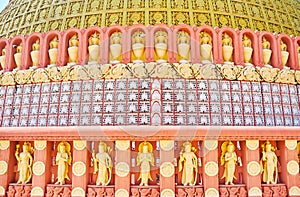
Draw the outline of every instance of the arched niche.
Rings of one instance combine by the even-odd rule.
[[[87,64],[89,61],[89,40],[91,36],[93,36],[94,33],[99,34],[100,48],[99,54],[99,59],[98,63],[100,63],[102,60],[102,55],[104,52],[105,51],[103,45],[102,41],[104,36],[103,34],[103,30],[99,27],[95,26],[91,26],[93,27],[89,27],[84,33],[83,38],[83,52],[82,59],[84,64]]]
[[[182,24],[175,27],[173,33],[173,47],[176,54],[174,55],[176,55],[174,59],[176,58],[176,62],[191,62],[193,57],[195,57],[196,53],[195,52],[195,42],[192,42],[196,39],[195,37],[195,33],[192,28],[193,27],[183,24]],[[189,42],[187,43],[185,43],[186,38],[183,37],[186,37],[182,34],[180,39],[178,39],[180,32],[185,32],[188,34],[189,38]],[[182,56],[184,53],[186,57],[182,57]],[[190,44],[188,48],[186,44]],[[186,52],[188,51],[184,51],[188,49],[190,51]]]
[[[202,32],[206,32],[211,37],[212,49],[212,63],[219,63],[218,54],[218,44],[217,39],[218,35],[217,34],[216,29],[213,28],[209,26],[205,25],[204,26],[198,27],[196,31],[196,44],[197,42],[196,50],[196,54],[195,59],[197,63],[202,61],[201,58],[201,40],[200,35]]]
[[[17,64],[16,64],[14,56],[17,50],[17,47],[21,45],[22,43],[22,53],[21,51],[22,56],[20,68],[22,69],[24,64],[24,60],[23,59],[25,55],[26,57],[26,50],[24,49],[25,45],[25,38],[22,36],[17,36],[13,38],[12,39],[9,46],[9,57],[7,70],[10,71],[11,71],[16,68],[17,68]]]
[[[26,39],[26,43],[25,47],[26,49],[26,53],[24,59],[25,63],[24,65],[24,69],[26,69],[32,66],[33,65],[33,61],[32,58],[31,53],[33,50],[33,44],[35,44],[37,40],[38,41],[39,41],[40,48],[39,51],[38,62],[39,62],[37,66],[40,67],[41,67],[42,60],[41,56],[43,48],[44,50],[43,43],[43,39],[41,34],[39,33],[32,33],[34,34],[30,34]]]
[[[120,50],[119,46],[112,46],[111,48],[111,37],[114,33],[118,33],[118,31],[121,35],[121,55],[115,59],[117,60],[121,63],[128,63],[130,59],[130,48],[127,47],[131,45],[128,44],[127,36],[124,28],[118,25],[115,25],[110,27],[106,30],[103,42],[103,44],[107,50],[104,51],[103,58],[104,63],[110,63],[110,62],[114,63],[113,60],[111,52],[114,48],[114,47],[118,50]]]
[[[3,65],[1,65],[0,69],[6,71],[8,61],[9,57],[8,50],[9,43],[7,39],[6,38],[2,38],[1,40],[0,38],[0,61],[5,61],[5,64]],[[6,54],[4,56],[3,52],[3,48],[4,49],[6,50]],[[4,60],[1,59],[4,58]]]
[[[275,36],[271,33],[266,31],[259,33],[258,38],[258,45],[260,65],[264,66],[263,55],[263,45],[262,47],[263,38],[264,36],[269,43],[270,41],[270,50],[272,50],[272,53],[270,61],[270,65],[274,67],[279,68],[278,63],[278,54],[277,45],[278,47]]]
[[[172,47],[173,47],[172,42],[172,32],[170,28],[167,25],[163,24],[158,24],[151,28],[151,32],[149,36],[150,37],[150,41],[149,50],[150,48],[149,55],[149,59],[147,59],[151,62],[159,60],[159,59],[162,60],[161,62],[167,61],[165,62],[171,62],[171,58],[173,55],[173,51],[174,51]],[[158,55],[156,49],[156,47],[161,47],[160,45],[155,46],[155,36],[157,32],[158,32],[161,31],[166,32],[167,36],[167,40],[166,44],[167,49],[165,55],[161,59]],[[161,44],[163,48],[164,46],[165,48],[164,44]],[[159,49],[162,50],[164,49]]]
[[[287,48],[287,52],[289,53],[288,59],[286,65],[292,69],[296,69],[297,67],[296,63],[296,59],[294,55],[294,47],[293,42],[291,38],[291,37],[286,34],[280,34],[277,39],[278,57],[278,61],[281,69],[282,68],[283,68],[282,58],[281,49],[281,41],[286,44]]]
[[[143,25],[132,25],[128,30],[128,34],[127,40],[129,41],[130,51],[130,62],[137,62],[135,63],[142,62],[146,62],[146,57],[148,57],[149,45],[149,33],[147,28]]]
[[[58,43],[57,54],[61,54],[61,48],[62,36],[61,32],[60,32],[56,30],[53,30],[49,32],[45,35],[44,43],[43,46],[44,46],[44,50],[42,50],[43,64],[42,66],[45,67],[51,64],[50,62],[50,58],[49,53],[51,40],[52,41],[56,36],[58,40]],[[58,55],[58,58],[56,64],[56,65],[63,66],[62,62],[60,60]]]
[[[69,61],[69,56],[68,51],[69,45],[69,41],[73,36],[77,34],[78,40],[78,59],[77,64],[80,65],[82,64],[82,35],[81,31],[75,28],[73,28],[68,30],[64,32],[63,31],[62,46],[60,61],[62,62],[62,65],[67,65]]]
[[[294,53],[296,57],[296,62],[297,68],[295,69],[299,70],[300,68],[300,36],[298,36],[294,39],[294,43],[295,53]]]
[[[259,60],[258,45],[258,38],[256,34],[253,30],[247,29],[243,29],[239,34],[239,43],[241,51],[240,50],[241,57],[240,55],[241,60],[241,64],[243,65],[245,64],[244,55],[244,51],[243,40],[245,34],[251,41],[251,47],[253,50],[251,59],[250,63],[251,63],[256,66],[260,65],[259,64]]]
[[[240,64],[241,62],[239,56],[243,54],[240,54],[240,50],[238,42],[238,36],[237,31],[236,31],[233,29],[228,27],[224,27],[220,29],[218,33],[218,51],[220,62],[221,63],[223,64],[224,63],[223,54],[222,39],[223,41],[223,34],[227,33],[230,37],[232,40],[233,53],[232,54],[232,59],[231,61],[235,64]]]

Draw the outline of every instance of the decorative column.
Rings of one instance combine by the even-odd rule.
[[[253,196],[257,197],[258,196],[262,196],[261,185],[261,184],[260,164],[259,163],[260,159],[259,144],[259,140],[246,140],[246,143],[241,143],[241,147],[243,151],[243,155],[242,156],[244,165],[246,165],[247,169],[247,173],[243,173],[243,179],[245,182],[248,193],[248,197]]]
[[[175,196],[175,170],[173,162],[175,157],[174,152],[174,141],[172,140],[161,140],[160,143],[160,149],[161,147],[160,154],[161,163],[160,170],[160,188],[161,196],[164,197],[171,196]]]
[[[300,196],[299,181],[300,183],[299,172],[299,168],[297,152],[297,140],[287,140],[279,142],[280,150],[279,148],[280,156],[280,161],[278,161],[282,164],[286,164],[285,163],[288,165],[281,165],[281,174],[284,176],[281,176],[281,182],[285,183],[286,186],[288,190],[288,196]]]
[[[130,141],[128,140],[119,140],[121,141],[116,141],[116,147],[115,168],[115,174],[116,172],[115,179],[115,197],[129,197],[130,189]]]
[[[44,140],[37,140],[35,141],[34,142],[34,161],[32,169],[33,173],[32,180],[32,185],[31,196],[38,197],[43,197],[46,192],[46,187],[47,183],[49,183],[51,175],[51,171],[49,170],[46,171],[46,169],[51,169],[51,147],[48,142]]]
[[[5,140],[1,141],[0,142],[0,196],[6,196],[6,192],[8,185],[8,183],[12,181],[14,176],[13,169],[14,169],[14,165],[11,161],[13,160],[13,157],[10,157],[11,153],[13,156],[14,150],[14,145],[9,142],[11,141]]]
[[[88,183],[88,175],[86,167],[87,166],[89,165],[88,158],[88,151],[86,147],[86,141],[82,140],[74,140],[73,143],[73,153],[72,158],[73,156],[72,175],[72,191],[71,196],[81,197],[85,197],[86,195],[86,187]]]
[[[219,170],[218,165],[218,140],[205,140],[204,143],[204,154],[203,159],[204,167],[203,180],[205,195],[207,197],[218,197],[219,195],[219,179],[218,174]]]

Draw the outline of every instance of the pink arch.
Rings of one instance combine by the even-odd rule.
[[[6,71],[6,69],[8,65],[7,63],[8,63],[9,54],[7,53],[9,52],[8,49],[9,43],[7,39],[6,38],[2,38],[1,40],[0,38],[0,53],[2,57],[2,51],[5,47],[6,51],[6,55],[5,56],[6,62],[3,68],[0,69]]]
[[[103,32],[103,31],[100,27],[96,26],[91,26],[93,27],[89,27],[84,33],[83,38],[83,43],[82,60],[83,64],[86,64],[88,61],[89,56],[88,52],[89,40],[90,36],[96,32],[100,34],[100,52],[99,57],[100,55],[100,60],[101,62],[103,51],[101,50],[105,49],[102,47]]]
[[[73,35],[77,34],[78,36],[79,41],[78,52],[78,60],[77,64],[82,65],[82,44],[83,40],[82,37],[82,33],[79,29],[73,28],[66,31],[63,31],[62,42],[61,54],[62,54],[60,58],[61,58],[60,61],[62,64],[63,65],[67,65],[69,56],[67,51],[68,51],[69,44],[69,40]]]
[[[50,46],[50,42],[57,36],[59,43],[60,43],[62,42],[62,37],[61,32],[60,32],[56,30],[53,30],[45,34],[44,45],[43,43],[44,49],[43,51],[42,49],[42,67],[45,67],[50,64],[50,60],[48,50],[49,52]],[[61,54],[61,45],[62,44],[59,44],[58,49],[58,54]],[[62,66],[63,65],[58,58],[57,66],[58,65]]]
[[[222,49],[222,37],[223,33],[226,33],[232,38],[234,50],[233,51],[233,62],[236,64],[240,64],[241,62],[240,58],[239,58],[241,54],[240,51],[241,51],[238,42],[238,36],[237,31],[234,30],[234,29],[227,27],[222,27],[218,33],[218,52],[220,63],[224,63]]]
[[[286,34],[279,34],[277,40],[278,58],[278,62],[281,68],[283,68],[281,56],[280,41],[282,40],[287,46],[287,51],[289,52],[289,56],[288,60],[287,65],[288,66],[293,69],[297,69],[298,66],[296,64],[296,57],[294,56],[295,52],[294,46],[291,37]]]
[[[295,69],[300,70],[299,60],[300,61],[298,54],[298,46],[300,46],[300,36],[297,36],[294,40],[294,45],[295,51],[294,55],[296,56],[296,62],[297,68]]]
[[[190,61],[193,62],[194,62],[194,60],[193,58],[197,55],[196,52],[196,39],[195,32],[191,26],[184,24],[180,24],[174,28],[173,35],[173,44],[174,54],[175,56],[173,58],[174,62],[170,62],[173,63],[177,61],[177,55],[178,51],[177,46],[177,33],[182,30],[188,32],[190,36]]]
[[[243,55],[240,55],[241,64],[244,65],[243,45],[242,43],[243,39],[243,35],[246,34],[248,36],[252,43],[252,47],[253,51],[252,56],[252,64],[256,66],[260,65],[259,64],[259,60],[258,43],[258,39],[256,34],[253,30],[249,29],[243,29],[239,34],[239,45],[241,50],[240,53],[241,54]]]
[[[22,43],[23,44],[22,51],[22,61],[26,54],[25,45],[25,40],[24,36],[17,36],[11,39],[9,47],[8,49],[9,53],[9,57],[7,65],[8,65],[6,71],[10,71],[17,67],[14,59],[14,55],[16,51],[16,48],[15,50],[14,45],[18,45]],[[23,68],[24,62],[23,60],[21,63],[21,68]]]
[[[154,36],[156,32],[161,30],[166,32],[168,35],[168,62],[172,62],[173,60],[170,58],[174,56],[174,51],[172,41],[173,43],[172,37],[172,33],[171,28],[164,24],[159,24],[152,27],[151,28],[151,32],[149,36],[149,43],[150,41],[149,48],[149,52],[150,50],[148,61],[153,62],[154,60],[154,41]]]
[[[271,46],[272,54],[270,62],[271,65],[276,68],[280,68],[278,62],[278,47],[275,36],[271,33],[266,31],[262,31],[264,32],[258,33],[258,40],[259,58],[260,58],[259,61],[261,66],[265,65],[264,64],[263,61],[262,44],[262,40],[264,36],[268,41],[269,41]]]
[[[43,50],[45,50],[43,44],[44,44],[43,41],[42,35],[39,33],[32,33],[34,34],[30,34],[26,39],[25,50],[26,48],[25,54],[22,58],[23,62],[24,60],[24,64],[22,68],[23,69],[28,69],[31,65],[32,67],[32,62],[30,52],[31,54],[32,48],[32,44],[36,42],[39,38],[40,42],[40,48],[39,63],[38,67],[42,67],[42,58],[41,54],[43,53]]]
[[[200,61],[200,33],[202,32],[206,32],[210,35],[212,39],[213,53],[213,62],[218,64],[220,61],[218,57],[218,49],[217,34],[216,29],[212,28],[211,26],[205,25],[204,26],[198,27],[196,30],[196,36],[195,34],[196,40],[196,48],[195,63],[201,62]]]
[[[103,52],[103,60],[100,62],[105,63],[109,63],[110,59],[110,47],[109,49],[110,41],[110,36],[115,32],[121,32],[122,34],[122,62],[128,61],[131,59],[125,60],[129,57],[125,57],[124,55],[126,51],[131,50],[126,48],[128,48],[127,40],[125,39],[127,38],[125,30],[122,26],[118,25],[113,25],[106,29],[104,29],[105,35],[104,33],[103,45],[102,45],[104,49]],[[126,26],[125,28],[127,28]]]

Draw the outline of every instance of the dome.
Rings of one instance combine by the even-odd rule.
[[[284,33],[296,35],[300,35],[300,2],[296,0],[232,0],[228,1],[222,0],[213,0],[209,1],[199,0],[192,0],[190,1],[182,0],[100,0],[10,0],[9,5],[0,13],[0,37],[9,37],[21,34],[22,35],[28,34],[34,32],[47,32],[51,30],[58,30],[60,31],[74,27],[79,28],[86,28],[92,26],[98,26],[102,27],[116,24],[123,25],[142,24],[146,25],[163,24],[171,25],[186,24],[200,26],[205,24],[213,27],[217,26],[220,27],[227,26],[240,29],[250,28],[250,29],[262,31],[266,30],[271,32]]]

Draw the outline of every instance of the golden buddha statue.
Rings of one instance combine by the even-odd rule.
[[[243,45],[244,61],[246,65],[248,65],[246,64],[253,65],[249,62],[251,61],[252,53],[253,53],[252,42],[246,34],[244,34],[243,37],[242,45]]]
[[[15,62],[17,67],[16,69],[20,69],[21,67],[22,53],[22,47],[23,49],[22,44],[21,42],[20,45],[19,44],[16,48],[16,53],[14,55]]]
[[[190,54],[190,38],[189,34],[185,31],[179,31],[177,34],[177,46],[179,58],[179,62],[181,63],[185,63],[189,62]]]
[[[0,60],[1,68],[4,69],[6,62],[6,50],[4,47],[2,50],[2,55],[1,53]]]
[[[136,63],[140,63],[143,62],[142,57],[144,53],[145,49],[145,33],[142,31],[138,30],[132,34],[132,48],[134,56],[136,59],[132,62]]]
[[[200,54],[201,62],[205,64],[206,63],[212,63],[213,60],[212,55],[212,39],[210,35],[206,32],[201,32],[200,35]]]
[[[281,39],[280,41],[280,47],[281,51],[287,51],[287,46]]]
[[[223,143],[221,147],[222,151],[220,161],[221,161],[221,165],[224,166],[224,173],[221,179],[225,178],[225,185],[231,184],[232,186],[233,184],[233,179],[236,179],[235,175],[234,177],[236,167],[237,157],[234,144],[230,141],[227,141]]]
[[[270,61],[272,53],[271,46],[270,47],[270,42],[264,37],[263,36],[262,41],[263,55],[263,59],[264,65],[268,65]]]
[[[163,31],[164,30],[160,30],[156,32],[154,36],[155,50],[157,57],[158,55],[158,60],[155,60],[159,63],[164,63],[166,62],[166,58],[165,55],[167,51],[168,47],[168,36],[167,32]]]
[[[22,45],[24,44],[20,43],[20,45],[18,45],[16,49],[16,53],[22,53]]]
[[[51,48],[48,50],[50,61],[50,65],[56,65],[58,58],[58,44],[59,46],[58,38],[56,35],[50,42],[49,47]]]
[[[40,45],[40,41],[38,38],[35,43],[32,44],[32,50],[30,54],[31,54],[32,66],[38,66],[39,60],[39,55]]]
[[[100,34],[96,32],[89,37],[89,44],[88,48],[89,54],[89,62],[87,63],[91,64],[100,62],[99,61],[100,53],[100,38],[99,40]]]
[[[121,56],[122,52],[122,33],[120,32],[114,32],[110,37],[110,58],[111,56],[110,62],[113,64],[119,63],[120,62],[119,57]]]
[[[222,42],[222,46],[223,60],[227,63],[233,64],[232,63],[232,56],[233,52],[232,39],[226,32],[221,36],[223,37]]]
[[[50,49],[57,49],[58,47],[59,41],[58,43],[58,38],[56,35],[50,42]]]
[[[62,185],[65,184],[65,179],[70,180],[70,179],[68,176],[68,166],[71,165],[72,158],[71,155],[71,148],[69,143],[64,141],[58,144],[57,150],[56,161],[56,165],[58,165],[57,176],[57,182],[54,184],[58,184]]]
[[[74,65],[78,62],[78,49],[79,43],[78,36],[79,35],[75,34],[70,38],[69,43],[68,53],[69,55],[69,64]]]
[[[38,38],[34,44],[33,42],[32,49],[34,51],[39,51],[40,49],[40,41]]]
[[[95,156],[95,153],[93,149],[92,156],[94,164],[94,173],[95,175],[98,171],[97,181],[96,179],[96,185],[100,185],[105,186],[109,184],[111,180],[112,174],[112,160],[109,154],[111,152],[111,148],[107,146],[104,142],[100,142],[98,148],[99,146],[99,151]]]
[[[196,153],[195,155],[196,149],[197,148],[192,147],[192,146],[191,142],[184,142],[183,145],[182,149],[180,153],[179,164],[179,172],[183,171],[182,172],[182,184],[185,186],[189,185],[191,186],[196,184],[198,171],[198,167],[197,162],[198,164]]]
[[[286,43],[282,40],[280,40],[281,57],[282,59],[282,66],[287,69],[288,69],[290,68],[286,67],[286,65],[288,61],[289,56],[289,52],[287,51],[287,47]]]
[[[139,146],[139,150],[137,158],[137,166],[140,166],[140,175],[138,179],[138,180],[142,179],[141,180],[140,186],[148,186],[148,182],[149,178],[152,182],[153,179],[152,179],[150,171],[151,171],[151,165],[154,166],[154,163],[153,148],[150,142],[142,142]]]
[[[270,184],[270,183],[275,184],[277,183],[278,172],[277,163],[277,157],[275,153],[275,149],[268,140],[267,143],[266,141],[262,146],[262,156],[260,161],[261,169],[261,173],[263,173],[263,182]]]
[[[17,160],[18,164],[18,166],[19,178],[17,182],[18,183],[25,184],[29,182],[32,176],[32,167],[33,159],[32,155],[33,151],[33,148],[29,142],[24,142],[23,147],[23,152],[19,153],[19,151],[20,145],[18,144],[16,145],[16,149],[15,156]]]

